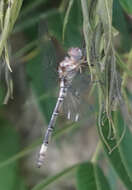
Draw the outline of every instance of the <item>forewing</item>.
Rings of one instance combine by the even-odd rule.
[[[44,75],[43,76],[44,78],[43,82],[46,89],[48,91],[55,88],[57,85],[58,78],[57,67],[57,62],[56,49],[53,42],[52,37],[50,35],[46,21],[42,20],[39,24],[39,45],[41,53],[42,54],[41,59],[43,66],[43,71]]]
[[[91,82],[90,84],[90,77],[87,73],[87,71],[85,71],[81,73],[77,73],[77,75],[74,79],[71,85],[68,89],[68,91],[67,95],[64,100],[63,107],[63,111],[68,119],[72,120],[73,121],[77,121],[81,119],[82,120],[84,116],[90,113],[88,112],[92,113],[94,109],[92,105],[90,104],[89,103],[88,97],[92,84]]]

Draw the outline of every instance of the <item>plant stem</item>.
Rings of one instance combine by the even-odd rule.
[[[101,141],[99,141],[96,148],[95,153],[93,155],[92,160],[91,158],[92,163],[96,163],[97,162],[101,151],[101,147],[102,147]]]

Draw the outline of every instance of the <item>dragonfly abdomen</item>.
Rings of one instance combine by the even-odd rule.
[[[65,85],[64,80],[61,80],[60,85],[60,90],[59,97],[58,97],[56,105],[51,117],[51,119],[49,123],[48,128],[46,132],[44,140],[42,146],[41,144],[41,149],[40,149],[38,161],[37,163],[38,167],[41,167],[42,163],[43,164],[45,156],[49,142],[50,139],[53,131],[54,129],[55,123],[58,116],[59,112],[64,100],[65,95],[66,97],[67,87]]]
[[[72,83],[73,79],[77,73],[80,69],[81,65],[82,64],[84,60],[83,61],[82,51],[78,48],[70,48],[68,52],[68,57],[67,55],[64,59],[59,65],[58,71],[60,80],[60,90],[58,99],[50,120],[47,131],[46,132],[44,140],[40,150],[39,155],[38,161],[37,164],[39,168],[43,163],[49,142],[51,136],[55,125],[55,123],[59,113],[65,97],[69,88]],[[76,121],[78,121],[79,116],[77,113],[75,120]],[[70,114],[71,114],[69,111],[68,117],[70,118]]]

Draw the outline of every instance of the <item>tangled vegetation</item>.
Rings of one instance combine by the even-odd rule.
[[[57,85],[55,77],[51,70],[56,69],[56,62],[61,60],[64,54],[69,47],[75,47],[86,48],[86,55],[88,67],[88,75],[90,75],[90,80],[92,84],[88,94],[86,94],[87,98],[92,97],[94,110],[93,112],[97,127],[99,138],[95,152],[90,159],[85,158],[86,161],[75,164],[52,176],[42,179],[30,188],[34,190],[39,190],[47,188],[50,184],[54,188],[54,183],[62,177],[72,172],[75,174],[76,182],[76,186],[78,190],[102,189],[113,190],[118,188],[119,178],[121,182],[121,189],[125,188],[129,190],[132,189],[132,153],[131,146],[132,138],[131,129],[132,97],[131,81],[132,73],[132,45],[131,41],[132,23],[132,4],[130,0],[58,0],[55,2],[44,0],[31,1],[13,0],[0,0],[0,77],[1,81],[0,92],[1,113],[0,124],[1,124],[0,131],[1,136],[0,145],[1,149],[0,164],[0,188],[4,190],[29,189],[28,184],[27,186],[24,178],[19,170],[23,165],[19,164],[19,160],[30,154],[40,145],[41,139],[36,140],[30,145],[22,150],[20,147],[20,141],[23,141],[25,137],[20,140],[19,133],[15,119],[18,117],[18,113],[28,99],[28,94],[32,93],[35,94],[35,99],[44,118],[48,123],[56,99],[53,95],[57,89]],[[82,123],[66,125],[62,128],[55,131],[53,139],[58,138],[68,132],[70,133],[73,129],[82,130],[78,126]],[[106,172],[100,163],[101,158],[107,158],[107,168],[108,172]],[[90,116],[86,113],[88,120]],[[21,45],[19,45],[19,35]]]

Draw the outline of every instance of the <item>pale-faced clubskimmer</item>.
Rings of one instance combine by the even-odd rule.
[[[43,163],[48,146],[50,137],[51,137],[53,129],[54,129],[55,123],[61,108],[63,104],[64,100],[67,95],[69,89],[72,84],[73,80],[79,71],[80,73],[82,69],[82,65],[87,64],[84,56],[83,55],[82,50],[77,47],[73,48],[70,48],[68,51],[67,55],[62,62],[59,63],[58,70],[59,78],[60,82],[60,86],[59,95],[53,112],[49,123],[47,131],[46,131],[44,139],[40,149],[38,161],[37,164],[39,168]],[[79,115],[77,112],[74,119],[76,121],[78,121],[79,117]],[[72,114],[69,110],[67,115],[68,119],[70,119]]]
[[[48,90],[54,88],[53,84],[56,86],[55,82],[56,78],[59,79],[59,93],[57,101],[49,122],[48,128],[45,134],[41,148],[39,154],[37,164],[40,168],[43,163],[48,146],[50,138],[54,129],[57,117],[62,112],[66,114],[67,118],[73,121],[78,121],[82,115],[88,114],[89,110],[91,114],[91,106],[87,106],[86,102],[84,102],[84,97],[89,90],[90,84],[90,75],[88,71],[88,65],[86,59],[86,51],[84,47],[83,38],[80,41],[78,45],[69,49],[66,56],[64,56],[64,53],[60,45],[52,35],[50,35],[47,25],[47,23],[42,21],[40,24],[39,32],[40,40],[38,45],[41,46],[43,58],[42,62],[44,63],[44,85]],[[59,62],[58,67],[58,74],[59,75],[55,76],[52,71],[56,67],[55,63]],[[77,47],[81,42],[82,48]],[[61,61],[55,59],[61,57]],[[51,82],[52,77],[54,78]],[[63,54],[63,59],[62,56]]]

